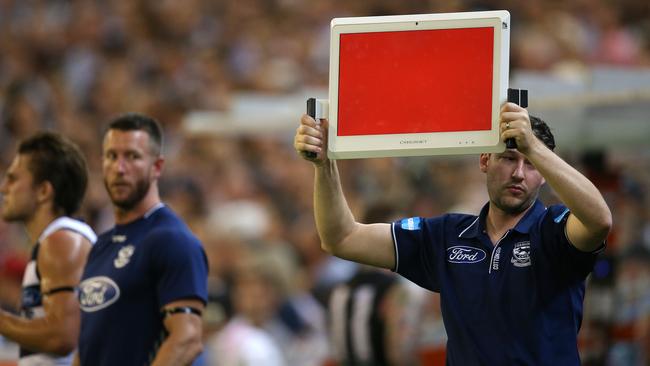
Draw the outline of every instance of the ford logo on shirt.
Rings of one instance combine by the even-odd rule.
[[[107,307],[115,302],[119,299],[120,293],[119,287],[117,285],[113,280],[105,276],[98,276],[85,279],[79,286],[79,300],[81,309],[86,312],[92,312],[100,310]]]
[[[447,258],[448,262],[455,263],[460,263],[464,264],[468,263],[476,263],[481,261],[486,258],[486,253],[482,249],[466,246],[454,246],[447,249]]]

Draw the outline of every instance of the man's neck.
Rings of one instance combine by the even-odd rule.
[[[127,224],[136,220],[144,216],[150,210],[161,202],[157,191],[150,190],[150,192],[134,207],[130,209],[123,209],[114,205],[115,223],[121,225]]]
[[[491,202],[489,204],[489,210],[485,220],[485,226],[488,234],[494,246],[502,238],[509,229],[514,228],[521,219],[532,206],[532,205],[525,210],[517,214],[508,213],[499,208]]]
[[[53,213],[49,210],[43,209],[38,209],[31,218],[25,221],[24,225],[28,236],[31,243],[35,243],[48,225],[53,221],[60,216]]]

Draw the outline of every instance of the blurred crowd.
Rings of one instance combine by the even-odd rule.
[[[223,334],[237,317],[247,317],[276,347],[290,365],[322,365],[330,356],[325,305],[331,287],[355,274],[357,266],[322,253],[312,217],[312,168],[292,151],[292,131],[264,136],[199,136],[183,133],[182,118],[193,109],[227,111],[238,92],[251,91],[278,94],[327,85],[330,21],[332,17],[505,9],[512,13],[511,67],[515,69],[566,74],[602,64],[627,67],[650,67],[650,4],[633,0],[526,0],[406,0],[402,1],[286,0],[111,0],[0,0],[0,172],[5,172],[19,140],[42,128],[60,130],[79,144],[87,156],[91,175],[89,189],[80,216],[99,232],[111,226],[112,215],[101,177],[100,135],[106,122],[117,114],[134,110],[154,116],[164,125],[166,164],[161,186],[164,201],[179,213],[201,239],[209,256],[211,301],[205,319],[207,349],[223,347]],[[589,176],[603,192],[614,213],[615,228],[606,251],[589,282],[580,346],[585,365],[638,365],[650,362],[650,229],[650,146],[639,151],[573,151],[559,147],[560,154]],[[346,196],[357,217],[363,217],[374,205],[382,204],[409,215],[433,216],[450,210],[475,213],[488,198],[474,157],[375,159],[345,161],[340,164]],[[22,272],[31,247],[20,227],[0,222],[0,306],[16,308]],[[413,324],[419,360],[432,365],[444,348],[445,337],[436,296],[411,287],[409,299],[417,316]],[[552,192],[544,192],[548,203],[554,199]]]

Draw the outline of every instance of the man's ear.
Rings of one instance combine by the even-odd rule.
[[[491,155],[490,153],[483,153],[481,154],[480,155],[479,162],[480,170],[485,173],[487,172],[487,167],[488,169],[489,162]]]
[[[36,199],[38,203],[42,203],[50,200],[54,201],[54,189],[50,181],[46,180],[36,185]]]
[[[165,161],[164,157],[161,155],[156,158],[156,159],[153,165],[154,169],[154,176],[156,179],[160,178],[160,177],[162,173]]]

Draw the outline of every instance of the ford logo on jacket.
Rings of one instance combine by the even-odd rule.
[[[447,258],[448,262],[455,263],[476,263],[481,261],[486,258],[486,253],[482,249],[466,246],[453,246],[447,249]]]

